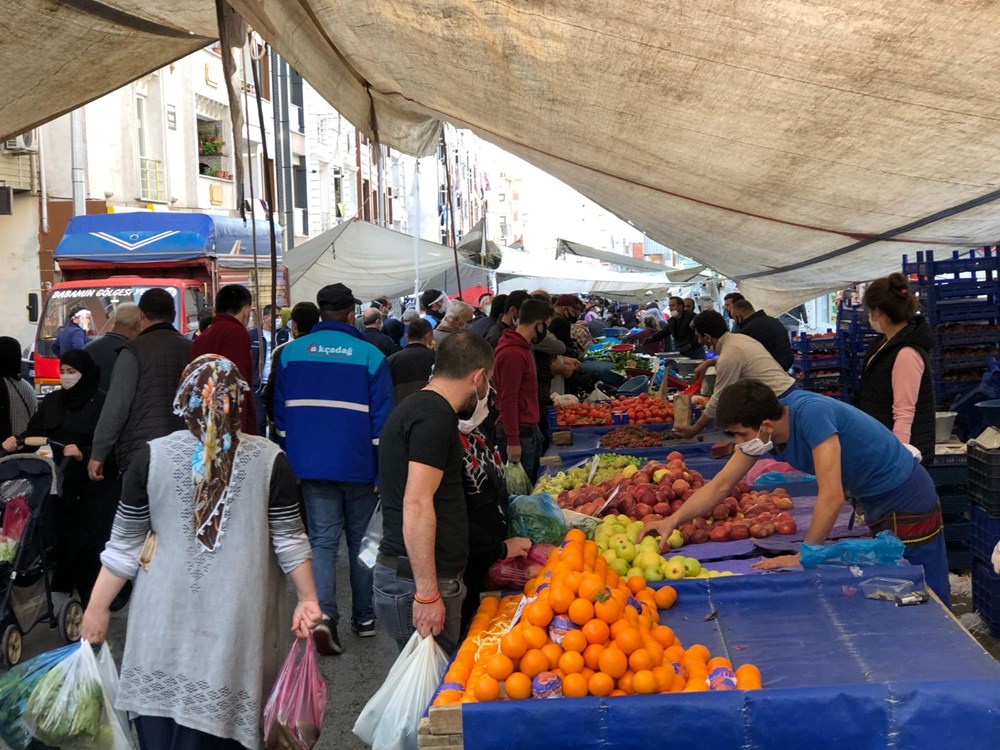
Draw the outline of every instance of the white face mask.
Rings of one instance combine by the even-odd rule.
[[[464,434],[469,434],[483,422],[488,414],[489,410],[488,404],[489,396],[489,389],[487,388],[486,394],[478,400],[476,408],[472,416],[466,420],[459,420],[459,429]]]
[[[759,429],[757,437],[738,445],[739,450],[745,455],[752,457],[761,457],[773,449],[773,441],[770,436],[766,444],[760,437],[760,431]]]
[[[60,374],[60,381],[62,388],[68,390],[74,387],[79,382],[83,374],[78,373],[74,374]]]

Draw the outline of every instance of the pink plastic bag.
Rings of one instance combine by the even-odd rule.
[[[4,511],[3,516],[2,534],[7,537],[15,541],[20,542],[24,530],[30,517],[30,510],[27,499],[22,496],[18,496],[11,499],[7,504]]]
[[[322,729],[327,697],[327,687],[319,672],[313,638],[306,638],[300,658],[298,649],[303,642],[298,640],[294,643],[271,692],[264,710],[263,725],[266,750],[309,750],[317,744]]]
[[[486,579],[486,590],[502,590],[506,591],[520,589],[543,568],[553,548],[551,544],[537,544],[532,546],[526,556],[497,561],[490,566]]]

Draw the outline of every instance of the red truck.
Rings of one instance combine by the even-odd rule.
[[[74,216],[53,255],[63,278],[46,292],[44,308],[38,315],[38,299],[29,297],[29,320],[37,324],[33,367],[36,392],[41,396],[59,387],[59,364],[51,349],[60,328],[68,322],[68,313],[81,306],[91,311],[91,338],[109,330],[114,309],[120,302],[136,302],[147,289],[161,286],[174,296],[177,310],[174,326],[188,336],[197,330],[199,312],[210,306],[219,287],[229,283],[242,283],[259,292],[261,305],[271,302],[270,240],[268,222],[258,220],[255,226],[238,218],[199,213],[161,212],[138,212]],[[278,257],[277,304],[284,305],[287,299],[286,275]],[[258,261],[254,268],[254,234]]]

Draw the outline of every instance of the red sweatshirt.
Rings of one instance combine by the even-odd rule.
[[[509,445],[520,446],[519,426],[537,426],[540,420],[538,396],[538,385],[534,357],[527,341],[514,328],[503,330],[495,350],[494,385],[497,392],[496,404],[499,411],[499,418]]]
[[[196,338],[191,348],[190,357],[192,361],[199,356],[209,353],[221,355],[232,361],[237,367],[244,380],[251,386],[254,381],[254,373],[249,334],[244,325],[230,314],[216,314],[207,330]],[[241,429],[245,434],[257,435],[254,397],[251,392],[246,392],[242,403],[241,414]]]

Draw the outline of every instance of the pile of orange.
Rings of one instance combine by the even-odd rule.
[[[525,586],[525,596],[532,600],[525,605],[515,626],[510,625],[522,597],[484,599],[463,643],[445,677],[443,687],[433,705],[532,697],[532,679],[543,672],[552,672],[560,678],[563,697],[609,696],[710,690],[708,675],[718,667],[733,668],[727,658],[712,657],[707,647],[698,643],[685,649],[669,626],[660,624],[659,611],[671,608],[677,599],[676,590],[667,585],[654,591],[638,575],[623,582],[599,554],[596,544],[578,530],[570,530],[562,547],[555,549],[540,573]],[[753,689],[761,687],[760,672],[752,665],[743,665],[736,673],[737,689]]]

